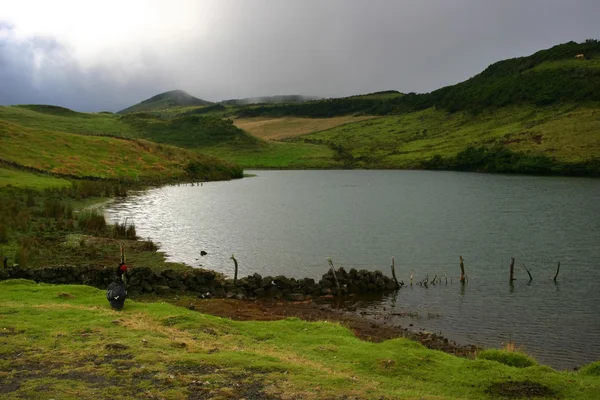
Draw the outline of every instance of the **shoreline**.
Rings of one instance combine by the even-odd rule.
[[[474,345],[461,345],[447,338],[440,334],[424,331],[415,332],[401,326],[370,318],[345,309],[334,308],[329,301],[331,297],[313,299],[302,301],[292,301],[269,299],[240,300],[234,299],[201,299],[189,296],[181,296],[174,299],[151,295],[141,295],[133,298],[134,301],[149,302],[160,300],[198,312],[239,321],[273,321],[291,318],[298,318],[307,322],[324,321],[337,323],[349,329],[361,340],[377,343],[401,337],[409,339],[420,343],[428,349],[437,350],[460,357],[474,359],[478,351],[484,349]]]

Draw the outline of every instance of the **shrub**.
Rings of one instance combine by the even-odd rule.
[[[478,353],[477,358],[480,359],[495,361],[512,367],[523,368],[531,366],[537,365],[536,361],[527,355],[520,352],[494,349],[488,349]]]

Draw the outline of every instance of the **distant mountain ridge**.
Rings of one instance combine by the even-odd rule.
[[[315,96],[293,95],[276,95],[274,96],[267,96],[251,97],[239,99],[233,99],[221,101],[220,103],[228,105],[239,105],[262,104],[294,103],[318,100],[321,98]]]
[[[154,96],[139,103],[119,111],[118,114],[123,114],[135,112],[154,111],[167,109],[175,107],[190,106],[204,106],[214,104],[214,103],[193,96],[183,90],[174,90],[166,92]]]
[[[383,96],[381,91],[373,96],[354,96],[343,98],[326,99],[307,103],[262,105],[240,109],[237,114],[240,117],[280,117],[287,116],[310,117],[328,117],[357,114],[368,115],[379,115],[400,114],[435,107],[454,112],[461,111],[480,112],[484,110],[515,105],[531,104],[537,106],[544,106],[569,102],[600,101],[600,40],[589,39],[582,43],[570,42],[539,51],[529,56],[515,58],[496,62],[468,80],[427,93],[409,93]]]

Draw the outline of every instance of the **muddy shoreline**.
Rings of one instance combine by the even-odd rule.
[[[352,330],[356,336],[363,340],[375,342],[379,342],[400,337],[407,338],[418,342],[430,349],[441,351],[461,357],[474,358],[480,348],[474,345],[462,345],[450,340],[439,334],[423,331],[415,332],[400,326],[392,324],[385,320],[377,320],[343,308],[337,308],[327,299],[318,299],[297,302],[274,300],[202,299],[182,296],[178,298],[166,300],[173,304],[206,314],[242,321],[271,321],[294,317],[307,321],[328,321],[337,323]],[[153,296],[144,296],[137,300],[146,301],[152,301],[158,299]]]

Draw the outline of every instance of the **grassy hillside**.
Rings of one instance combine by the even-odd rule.
[[[533,106],[515,106],[473,115],[468,112],[451,113],[441,110],[430,109],[396,116],[388,116],[354,123],[299,137],[291,140],[328,145],[337,152],[337,157],[351,166],[394,168],[418,168],[435,156],[451,157],[471,146],[498,147],[533,155],[542,154],[565,163],[579,162],[596,157],[600,154],[600,107],[594,105],[584,106],[564,106],[542,108]]]
[[[392,90],[383,91],[375,92],[367,94],[352,96],[349,98],[360,99],[383,100],[386,100],[398,98],[404,96],[404,94],[398,91]]]
[[[152,97],[118,112],[120,114],[135,112],[153,111],[185,106],[205,106],[213,103],[195,97],[182,90],[172,90],[174,91],[165,92]]]
[[[36,131],[62,132],[88,136],[107,136],[99,141],[120,137],[143,139],[193,150],[197,154],[213,155],[235,163],[242,162],[244,167],[334,167],[340,165],[333,160],[333,151],[324,146],[292,143],[284,144],[269,143],[238,128],[230,121],[221,117],[224,105],[212,105],[201,107],[183,107],[175,109],[147,112],[132,113],[121,115],[102,113],[94,114],[61,111],[57,112],[53,106],[38,106],[0,107],[0,122],[11,124],[20,129],[32,129]],[[315,126],[327,127],[334,126],[345,118],[333,122],[323,120]],[[300,123],[314,125],[314,121],[307,120]],[[90,139],[79,138],[84,141]]]
[[[14,168],[4,168],[0,167],[0,187],[10,186],[18,188],[29,188],[39,190],[54,188],[65,188],[71,186],[71,182],[65,179],[55,177],[33,172],[24,171]]]
[[[319,99],[313,96],[293,95],[279,95],[277,96],[269,96],[253,97],[238,99],[225,100],[221,102],[222,104],[233,105],[265,104],[266,103],[274,104],[283,103],[293,103],[311,101]]]
[[[344,117],[320,118],[298,118],[294,117],[274,118],[256,118],[236,119],[233,121],[236,126],[257,137],[267,140],[278,140],[320,131],[332,128],[337,126],[372,118],[372,116],[363,116],[359,117],[343,116]]]
[[[439,168],[510,172],[585,174],[600,174],[598,155],[598,110],[600,100],[600,41],[590,40],[583,43],[569,42],[528,56],[497,62],[467,81],[426,94],[386,91],[337,99],[277,104],[226,105],[222,104],[198,105],[178,103],[175,108],[167,104],[173,92],[154,96],[147,111],[117,115],[108,113],[88,114],[51,106],[0,107],[0,120],[29,129],[68,133],[144,139],[185,148],[239,163],[244,167],[292,168]],[[585,59],[574,59],[575,54],[585,54]],[[278,144],[270,139],[287,141]],[[226,118],[237,115],[232,121]]]
[[[511,59],[498,62],[490,66],[480,74],[462,83],[437,90],[414,100],[416,105],[423,107],[433,106],[442,107],[451,111],[465,110],[478,111],[491,107],[502,107],[515,104],[533,104],[541,106],[565,102],[600,101],[600,41],[589,40],[583,43],[570,42],[537,52],[530,56]],[[576,54],[584,54],[586,58],[581,60],[574,59]]]
[[[313,117],[327,117],[356,114],[369,115],[382,115],[399,114],[433,107],[446,109],[452,112],[467,110],[473,112],[478,112],[495,107],[503,107],[520,104],[544,106],[553,104],[588,101],[600,101],[600,42],[596,40],[589,40],[583,43],[570,42],[537,52],[533,55],[506,60],[492,64],[481,73],[464,82],[423,94],[409,93],[405,95],[396,95],[391,92],[376,93],[371,96],[356,96],[338,99],[330,99],[297,104],[265,105],[245,108],[238,111],[238,117],[275,117],[290,116]],[[584,54],[586,59],[580,60],[574,59],[576,54]]]
[[[163,303],[139,303],[128,300],[124,312],[110,311],[103,291],[85,286],[64,285],[56,286],[16,280],[0,282],[0,312],[3,336],[0,346],[0,387],[5,399],[31,398],[94,399],[160,398],[165,399],[205,398],[308,399],[345,398],[376,399],[468,399],[527,398],[531,395],[542,398],[592,399],[600,390],[597,364],[592,364],[578,372],[559,372],[536,364],[518,353],[486,352],[477,360],[466,359],[431,350],[406,339],[395,339],[380,343],[363,342],[345,328],[329,322],[306,322],[296,319],[268,322],[239,322],[207,315]]]
[[[185,150],[141,140],[128,140],[109,137],[89,136],[37,128],[24,127],[15,123],[0,119],[0,145],[2,149],[1,160],[13,166],[33,169],[61,175],[70,175],[78,177],[92,177],[125,180],[168,180],[186,176],[191,173],[213,178],[228,178],[241,175],[241,170],[216,159]]]
[[[201,153],[213,156],[233,162],[246,168],[296,168],[300,169],[307,168],[344,168],[344,164],[336,159],[336,152],[325,145],[300,142],[296,143],[264,142],[257,146],[240,147],[234,144],[225,144],[217,145],[201,149]]]

